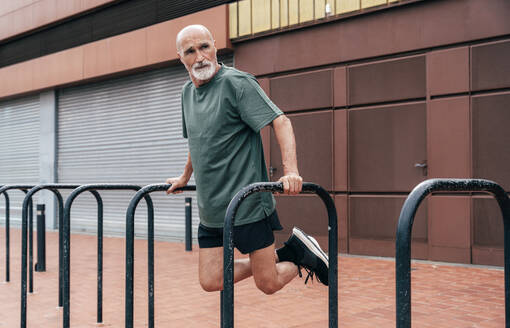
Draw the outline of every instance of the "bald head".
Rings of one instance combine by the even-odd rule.
[[[179,54],[182,55],[182,43],[184,39],[193,38],[206,38],[214,43],[214,39],[210,31],[206,27],[202,25],[197,24],[195,25],[190,25],[185,27],[177,34],[176,41],[176,48]]]

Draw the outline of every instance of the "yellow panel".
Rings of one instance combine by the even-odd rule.
[[[239,29],[238,33],[240,37],[241,36],[252,34],[251,25],[251,0],[243,0],[238,2],[239,15],[238,20],[239,18]]]
[[[229,4],[229,36],[230,38],[234,38],[238,37],[237,22],[237,3],[233,3]]]
[[[336,0],[336,14],[340,14],[353,11],[360,10],[360,0]]]
[[[281,27],[284,27],[289,25],[288,21],[289,21],[288,2],[288,0],[279,0],[280,2],[280,23]]]
[[[280,27],[280,1],[278,0],[271,0],[271,29],[276,29]]]
[[[299,0],[288,0],[289,20],[289,25],[293,25],[299,23]]]
[[[362,0],[362,8],[366,8],[380,5],[385,4],[387,4],[387,0]]]
[[[271,29],[271,0],[252,0],[252,7],[253,29],[253,33],[256,33],[269,30]]]
[[[300,23],[310,21],[314,19],[314,1],[312,0],[299,0],[299,21]]]
[[[315,19],[320,19],[325,17],[325,14],[326,4],[324,0],[315,0]]]
[[[400,0],[388,0],[388,3],[397,2]]]

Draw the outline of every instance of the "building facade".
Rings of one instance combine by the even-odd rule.
[[[503,0],[401,0],[242,0],[176,18],[177,9],[163,6],[171,1],[145,1],[142,7],[137,1],[74,1],[74,10],[63,11],[61,1],[39,1],[16,8],[5,4],[0,13],[0,26],[10,26],[10,30],[2,29],[0,49],[0,110],[1,142],[0,184],[15,182],[125,182],[141,184],[156,183],[179,173],[185,160],[186,144],[180,137],[179,91],[187,76],[175,56],[174,36],[180,28],[191,23],[202,23],[212,30],[223,61],[255,75],[268,95],[292,120],[297,140],[299,168],[304,180],[320,184],[335,198],[339,219],[339,252],[393,257],[396,226],[402,203],[413,187],[425,179],[443,177],[492,179],[510,191],[510,19],[510,2]],[[502,265],[502,217],[495,201],[486,195],[475,194],[431,195],[418,210],[413,231],[413,254],[415,258],[466,263]],[[295,224],[314,235],[323,246],[327,246],[327,218],[320,200],[312,195],[277,196],[279,215],[286,229],[276,237],[280,243]],[[159,237],[177,239],[182,232],[183,199],[156,198]],[[262,131],[266,158],[272,179],[277,181],[282,171],[279,148],[269,127]],[[128,195],[110,195],[109,232],[122,232],[123,203],[127,205]],[[75,229],[94,231],[92,200],[83,200],[82,206],[77,203]],[[88,18],[93,32],[70,41],[60,37],[58,26],[67,26],[67,31],[79,30]],[[39,53],[17,55],[16,49],[32,49],[35,35],[46,32],[41,37]],[[25,16],[24,26],[17,21]],[[108,24],[114,17],[118,24]]]

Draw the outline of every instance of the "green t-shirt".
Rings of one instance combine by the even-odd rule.
[[[253,76],[230,67],[222,65],[220,69],[208,83],[196,88],[191,81],[185,84],[182,91],[182,112],[183,136],[188,139],[189,148],[197,189],[197,199],[201,224],[207,227],[223,227],[226,210],[230,201],[239,190],[254,182],[264,182],[268,180],[261,139],[259,130],[283,113],[270,101]],[[236,215],[235,226],[255,222],[274,212],[275,201],[271,193],[264,192],[253,194],[243,201]]]

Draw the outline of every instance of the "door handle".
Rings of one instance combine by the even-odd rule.
[[[427,161],[423,161],[422,163],[415,163],[414,166],[416,168],[421,168],[423,171],[423,176],[427,176],[428,174],[428,168]]]

